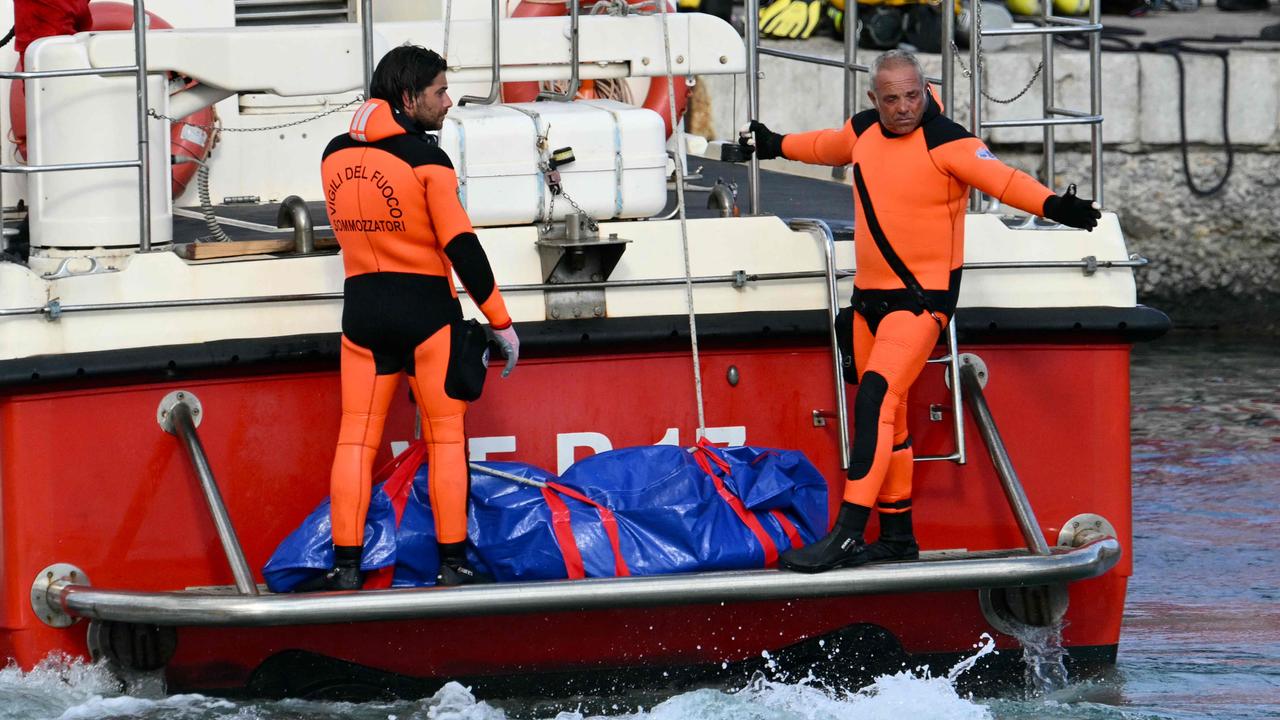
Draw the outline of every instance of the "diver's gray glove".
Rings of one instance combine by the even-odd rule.
[[[498,329],[489,324],[486,328],[489,340],[497,345],[506,359],[506,364],[500,376],[506,378],[512,371],[518,362],[520,343],[518,336],[512,324],[508,324],[505,328]]]

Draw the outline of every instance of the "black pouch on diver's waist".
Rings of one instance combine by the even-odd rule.
[[[851,305],[839,310],[834,321],[834,326],[837,346],[840,352],[842,368],[842,376],[847,384],[857,384],[856,371],[853,352],[853,321],[854,309]]]
[[[487,372],[489,350],[487,336],[483,326],[475,320],[460,320],[450,323],[451,338],[450,355],[445,377],[444,388],[446,394],[452,398],[469,402],[478,399],[481,395]]]

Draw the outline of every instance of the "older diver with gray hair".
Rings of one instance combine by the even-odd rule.
[[[853,350],[858,386],[855,400],[852,455],[840,510],[830,533],[811,545],[786,552],[780,560],[784,566],[804,573],[875,562],[918,558],[919,551],[912,528],[911,491],[913,457],[906,419],[907,394],[954,312],[960,285],[966,209],[971,185],[1011,206],[1077,228],[1092,230],[1101,214],[1094,203],[1075,196],[1073,187],[1060,196],[1030,176],[999,161],[983,142],[946,116],[928,88],[921,65],[911,53],[892,49],[873,60],[868,97],[874,108],[858,113],[838,128],[782,135],[752,120],[755,151],[761,159],[784,158],[814,164],[837,166],[853,164],[856,272],[852,318]],[[880,512],[881,534],[876,542],[866,544],[863,534],[873,506]]]

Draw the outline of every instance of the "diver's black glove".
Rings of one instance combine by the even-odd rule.
[[[785,135],[775,133],[762,123],[753,119],[749,124],[748,129],[755,137],[755,151],[760,160],[774,159],[783,156],[782,146]],[[747,144],[747,139],[741,138],[739,144]]]
[[[1073,183],[1064,194],[1051,196],[1045,200],[1042,213],[1043,217],[1071,227],[1090,231],[1097,226],[1101,214],[1096,204],[1091,200],[1076,197],[1076,187]]]

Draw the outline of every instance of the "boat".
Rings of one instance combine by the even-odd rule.
[[[326,139],[344,131],[375,56],[404,41],[447,49],[451,85],[477,94],[451,113],[441,143],[455,152],[464,195],[526,348],[510,379],[493,378],[467,416],[470,459],[517,459],[558,471],[586,454],[635,445],[714,443],[800,449],[838,490],[849,458],[849,396],[831,323],[853,288],[850,188],[686,154],[677,134],[671,164],[661,122],[622,127],[637,112],[606,101],[568,103],[578,82],[637,77],[671,85],[718,72],[758,77],[759,48],[754,1],[747,3],[747,38],[712,16],[658,11],[492,19],[485,17],[374,22],[366,0],[358,23],[99,31],[38,40],[28,51],[25,71],[1,74],[27,83],[28,164],[6,163],[5,247],[27,238],[30,254],[0,261],[0,561],[5,583],[0,654],[27,669],[53,654],[105,660],[131,671],[162,673],[169,691],[312,697],[429,692],[451,678],[490,696],[715,683],[767,668],[838,680],[906,664],[946,667],[989,633],[999,649],[1018,649],[1022,629],[1057,626],[1074,673],[1114,665],[1131,561],[1129,348],[1166,331],[1169,319],[1137,301],[1133,272],[1146,261],[1129,253],[1114,212],[1091,234],[1008,214],[977,197],[967,218],[966,277],[955,322],[911,393],[920,560],[806,576],[773,569],[339,593],[268,594],[259,571],[279,541],[325,496],[339,416],[337,358],[343,267],[323,215],[318,159]],[[217,102],[225,128],[196,185],[213,184],[223,202],[184,208],[171,196],[171,177],[170,124]],[[1087,22],[1049,16],[1030,33],[1083,33],[1092,39],[1093,107],[1075,112],[1053,107],[1023,125],[1099,124],[1098,9]],[[587,207],[553,208],[536,143],[583,122],[563,188]],[[496,104],[502,82],[568,81],[569,89],[538,104]],[[392,405],[382,454],[388,458],[416,436],[409,397]],[[1100,131],[1093,132],[1093,195],[1101,199]],[[758,117],[759,84],[747,81],[751,110]]]

